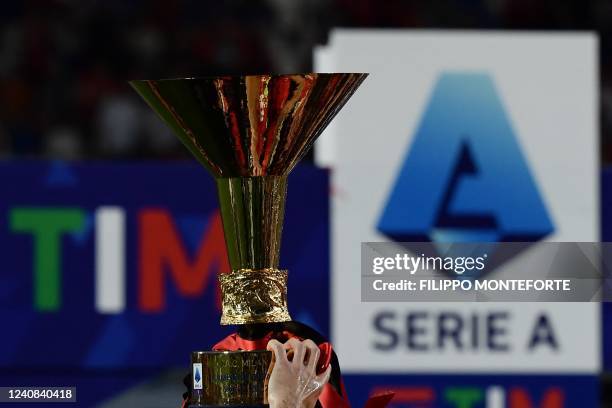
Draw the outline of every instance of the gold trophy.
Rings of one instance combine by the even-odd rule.
[[[338,73],[329,74],[309,73],[290,75],[255,75],[131,81],[131,85],[174,132],[197,159],[215,177],[231,271],[219,275],[222,298],[221,325],[254,325],[291,321],[287,306],[287,271],[279,269],[280,244],[288,174],[311,147],[318,136],[352,95],[368,74]],[[258,350],[227,352],[192,352],[192,385],[191,406],[257,407],[266,406],[265,378],[271,359],[270,352]]]

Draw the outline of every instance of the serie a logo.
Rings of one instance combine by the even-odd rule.
[[[537,241],[554,232],[553,222],[538,190],[534,176],[530,171],[491,77],[483,73],[444,73],[439,77],[415,135],[414,140],[379,219],[378,231],[396,241],[464,242]]]

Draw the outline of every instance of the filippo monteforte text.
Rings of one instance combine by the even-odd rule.
[[[507,280],[489,279],[482,280],[452,279],[425,279],[414,281],[403,279],[392,282],[386,282],[380,279],[376,279],[373,283],[374,290],[381,291],[448,291],[462,290],[467,291],[473,290],[492,291],[571,291],[571,280],[567,279],[542,279],[538,280],[522,279],[511,279]]]

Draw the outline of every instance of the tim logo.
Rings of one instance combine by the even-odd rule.
[[[506,114],[491,77],[482,73],[444,73],[439,77],[416,133],[412,146],[405,160],[379,221],[378,228],[381,233],[396,241],[466,242],[537,241],[553,232],[553,223]]]

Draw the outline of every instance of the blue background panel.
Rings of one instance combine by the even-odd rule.
[[[212,178],[196,164],[191,162],[161,163],[67,163],[37,162],[0,162],[0,249],[3,260],[0,266],[0,318],[3,323],[3,333],[0,337],[0,368],[93,368],[116,369],[186,365],[191,350],[207,349],[235,329],[219,325],[220,314],[216,286],[217,270],[211,271],[207,287],[201,296],[187,297],[178,292],[169,272],[166,284],[166,305],[160,312],[143,312],[138,303],[139,275],[139,214],[146,208],[162,209],[170,215],[186,253],[192,258],[212,214],[217,211],[217,195]],[[329,329],[329,262],[328,175],[326,171],[305,165],[295,169],[290,176],[280,266],[289,270],[289,309],[293,318],[311,325],[327,336]],[[86,219],[81,230],[63,237],[61,243],[61,307],[55,312],[42,312],[35,309],[33,290],[33,267],[35,260],[32,235],[11,231],[10,214],[15,208],[32,206],[49,208],[66,207],[82,209]],[[119,314],[100,314],[95,307],[95,232],[94,211],[102,205],[122,207],[126,216],[126,308]]]

